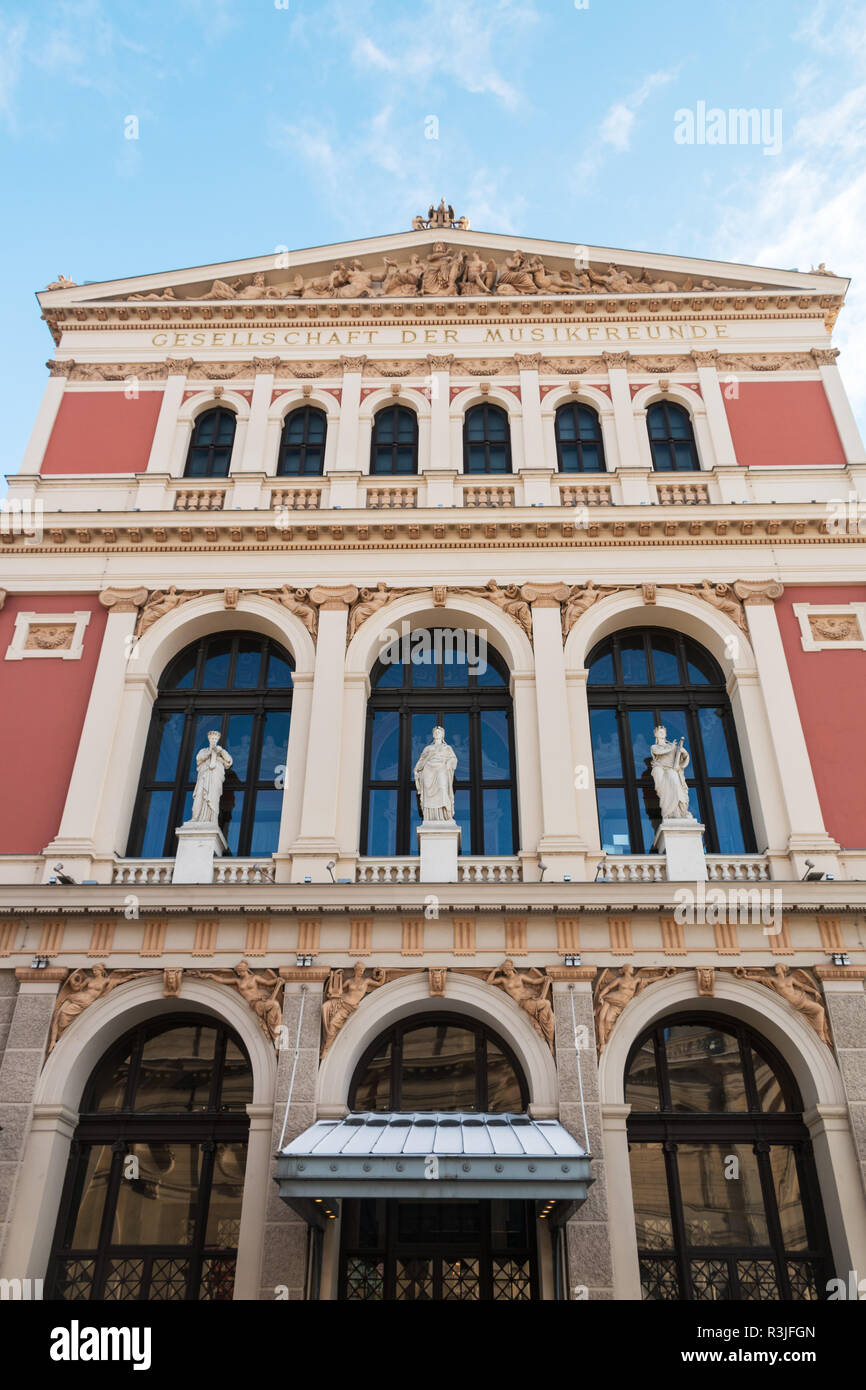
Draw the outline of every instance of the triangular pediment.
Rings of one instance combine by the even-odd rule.
[[[268,255],[144,276],[79,285],[63,280],[54,282],[38,296],[43,309],[128,303],[261,302],[311,300],[342,302],[374,299],[554,297],[643,296],[792,292],[844,296],[849,281],[821,268],[807,273],[471,231],[463,228],[422,229],[296,251],[279,248]]]

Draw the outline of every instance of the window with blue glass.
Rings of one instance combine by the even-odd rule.
[[[597,412],[587,405],[569,401],[557,409],[555,417],[555,438],[559,471],[564,473],[587,472],[605,472],[606,468],[600,421]]]
[[[699,471],[700,467],[691,417],[684,407],[671,401],[664,400],[650,404],[647,413],[647,424],[654,469],[658,471]]]
[[[190,478],[227,477],[229,472],[236,427],[236,417],[231,410],[219,407],[204,412],[196,418],[190,442],[185,469],[185,476]]]
[[[377,412],[373,421],[370,470],[371,474],[412,475],[418,472],[418,422],[414,411],[404,406],[395,404],[384,407]]]
[[[292,412],[286,417],[283,427],[278,458],[277,475],[282,476],[318,476],[323,474],[327,420],[323,410],[310,406],[305,406]]]
[[[207,732],[218,729],[221,743],[234,760],[225,778],[219,821],[231,855],[269,856],[277,849],[292,700],[292,658],[284,648],[260,634],[240,632],[205,636],[181,651],[164,671],[154,705],[127,853],[142,857],[170,857],[176,853],[176,828],[190,818],[196,775],[196,753],[207,744]]]
[[[683,738],[691,759],[686,775],[692,813],[705,825],[705,847],[708,853],[750,853],[756,849],[737,738],[723,673],[713,658],[702,647],[680,633],[655,629],[633,629],[614,634],[597,645],[588,658],[588,695],[597,801],[603,850],[610,854],[643,854],[651,852],[661,815],[651,776],[651,751],[656,726],[663,725],[671,742]]]
[[[373,856],[418,854],[416,827],[421,821],[412,771],[436,724],[441,725],[458,759],[454,776],[455,818],[462,830],[461,853],[468,855],[511,855],[517,851],[518,837],[512,706],[507,669],[499,654],[464,640],[464,635],[444,628],[419,631],[385,651],[373,670],[368,705],[365,756],[365,780],[361,832],[362,853]]]
[[[464,421],[464,472],[471,474],[499,474],[512,472],[510,441],[510,430],[507,412],[502,407],[484,402],[470,408],[466,413]]]

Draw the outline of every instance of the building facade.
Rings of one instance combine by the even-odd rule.
[[[866,789],[861,706],[866,650],[866,456],[836,365],[831,333],[849,282],[822,269],[807,274],[476,233],[442,205],[404,234],[85,286],[60,278],[38,297],[56,348],[30,445],[10,485],[0,532],[4,803],[0,809],[0,1275],[41,1281],[51,1299],[818,1299],[866,1276]]]

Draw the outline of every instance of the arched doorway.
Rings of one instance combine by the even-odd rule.
[[[85,1088],[71,1148],[46,1283],[46,1298],[65,1301],[160,1301],[232,1299],[249,1127],[246,1105],[253,1100],[253,1079],[249,1058],[237,1035],[223,1024],[202,1015],[171,1014],[141,1024],[116,1042],[95,1067]]]
[[[740,1020],[694,1011],[662,1018],[645,1031],[632,1047],[626,1067],[625,1098],[631,1107],[627,1127],[642,1296],[650,1300],[722,1301],[735,1300],[814,1300],[822,1297],[832,1270],[827,1232],[801,1096],[790,1071],[774,1048]]]
[[[512,1198],[473,1200],[355,1198],[343,1201],[338,1297],[347,1301],[526,1301],[539,1297],[534,1202]],[[430,1126],[449,1115],[464,1124],[476,1115],[479,1135],[489,1116],[524,1114],[528,1105],[529,1088],[509,1045],[478,1020],[458,1014],[433,1012],[398,1021],[366,1050],[353,1075],[349,1096],[351,1112],[389,1115],[430,1114]]]

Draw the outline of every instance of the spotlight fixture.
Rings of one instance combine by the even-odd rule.
[[[336,861],[332,859],[332,860],[327,862],[326,867],[332,882],[336,882],[334,871],[336,865]]]
[[[312,954],[302,954],[298,953],[296,957],[296,965],[299,967],[308,967],[312,966],[314,958]]]
[[[822,881],[826,878],[831,878],[834,876],[825,874],[823,871],[815,870],[814,861],[808,858],[804,860],[806,867],[806,872],[802,877],[801,881],[814,882]]]
[[[576,967],[581,965],[581,956],[576,953],[564,954],[564,964],[568,967]]]
[[[36,955],[32,960],[30,968],[39,970],[47,968],[49,961],[48,957]]]
[[[54,875],[48,882],[55,884],[73,885],[76,882],[72,876],[65,872],[62,862],[59,862],[53,866]]]
[[[594,882],[598,882],[605,868],[606,858],[606,852],[604,852],[598,863]],[[601,881],[606,881],[603,877]]]
[[[538,869],[539,867],[540,875],[539,882],[543,881],[544,875],[547,870],[547,865],[543,863],[539,862]]]
[[[840,967],[851,966],[850,957],[847,952],[833,952],[831,958],[834,966]]]

